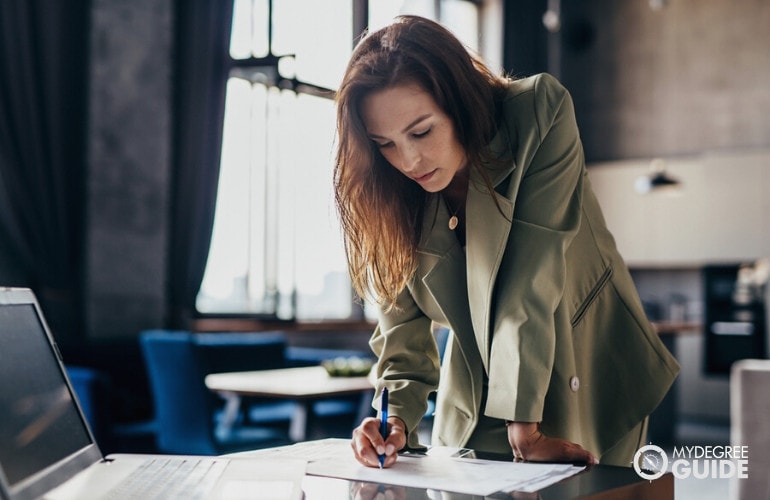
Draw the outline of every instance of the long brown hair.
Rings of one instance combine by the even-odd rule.
[[[369,138],[361,114],[362,100],[371,93],[394,86],[414,82],[432,95],[438,105],[453,121],[457,138],[468,156],[470,168],[477,168],[491,190],[488,178],[479,165],[487,156],[487,146],[496,131],[496,109],[506,86],[504,78],[494,75],[479,59],[472,55],[452,33],[437,23],[417,16],[400,16],[394,23],[363,38],[355,48],[336,96],[338,146],[334,176],[335,200],[343,231],[349,270],[354,288],[358,294],[388,308],[393,306],[398,295],[412,277],[416,268],[416,248],[421,236],[423,217],[429,194],[387,162]]]

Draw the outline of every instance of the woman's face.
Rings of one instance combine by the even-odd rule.
[[[440,108],[431,95],[416,84],[402,84],[371,93],[363,99],[362,106],[363,120],[369,137],[388,162],[402,173],[416,182],[427,192],[437,192],[447,187],[457,173],[467,167],[467,157],[465,151],[457,139],[454,125],[450,117]]]

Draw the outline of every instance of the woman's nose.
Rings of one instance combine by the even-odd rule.
[[[415,170],[418,166],[420,162],[421,156],[419,149],[411,145],[407,145],[402,149],[401,156],[401,164],[403,172],[410,172]]]

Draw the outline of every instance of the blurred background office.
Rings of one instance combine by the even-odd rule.
[[[770,91],[770,4],[757,0],[590,0],[234,0],[11,0],[0,3],[0,282],[7,286],[30,286],[37,294],[67,361],[105,372],[112,384],[110,413],[115,421],[141,420],[153,411],[138,340],[141,331],[158,328],[194,331],[284,331],[291,346],[365,350],[374,315],[352,296],[331,198],[334,121],[333,93],[356,38],[366,29],[380,27],[399,13],[415,13],[442,21],[493,67],[519,77],[547,70],[561,79],[573,95],[590,175],[622,252],[631,267],[648,311],[684,367],[669,409],[674,416],[668,440],[726,441],[729,431],[729,365],[736,359],[767,356],[766,287],[762,281],[763,258],[770,256]],[[747,314],[745,294],[736,293],[740,275],[753,281]]]

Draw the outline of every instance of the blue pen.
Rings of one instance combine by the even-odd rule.
[[[387,439],[388,433],[387,425],[388,413],[388,388],[383,388],[381,395],[381,403],[380,407],[381,413],[381,419],[380,432],[383,439]],[[383,468],[386,456],[382,453],[379,457],[379,464],[380,468]]]

